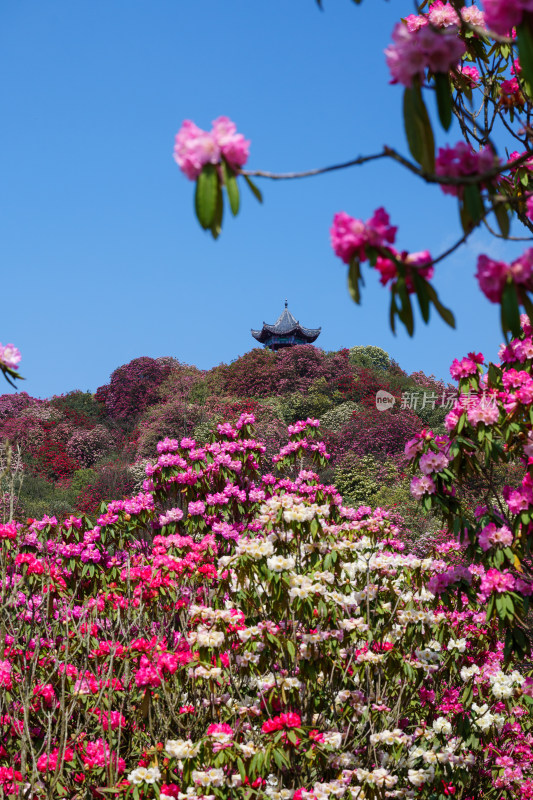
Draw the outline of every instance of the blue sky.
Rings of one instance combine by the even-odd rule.
[[[401,124],[401,88],[390,85],[383,54],[395,22],[413,8],[407,0],[366,0],[358,7],[348,0],[325,0],[323,13],[312,0],[51,0],[3,0],[0,45],[2,145],[0,152],[0,248],[5,278],[1,342],[14,342],[22,351],[21,373],[28,379],[20,387],[40,398],[78,389],[95,391],[115,368],[138,356],[171,356],[203,368],[230,361],[254,346],[249,329],[277,319],[285,301],[304,326],[324,328],[317,344],[328,350],[368,343],[384,347],[407,371],[421,370],[444,377],[453,358],[475,348],[494,358],[501,338],[496,310],[479,293],[474,278],[476,255],[483,250],[508,258],[517,249],[476,233],[470,244],[437,268],[436,286],[444,303],[453,307],[459,323],[454,333],[435,318],[428,328],[419,323],[412,341],[402,330],[395,338],[388,329],[388,293],[368,270],[362,308],[354,306],[346,290],[346,269],[330,250],[329,229],[334,212],[341,210],[366,219],[382,204],[399,227],[398,248],[440,253],[460,235],[456,201],[385,161],[305,181],[260,183],[266,201],[261,207],[245,189],[239,217],[227,220],[217,243],[201,230],[193,216],[193,188],[172,160],[173,137],[185,117],[206,128],[217,115],[228,114],[252,143],[248,167],[285,171],[331,164],[380,149],[386,143],[407,151]],[[453,127],[448,141],[460,138]]]

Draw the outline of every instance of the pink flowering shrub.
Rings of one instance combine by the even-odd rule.
[[[494,620],[465,596],[447,609],[429,589],[454,580],[505,596],[508,579],[488,570],[482,577],[448,561],[445,551],[422,558],[408,554],[387,511],[345,508],[335,487],[321,484],[315,471],[329,460],[315,419],[296,422],[273,464],[264,461],[264,445],[253,438],[253,415],[245,411],[235,424],[223,423],[210,443],[168,437],[160,442],[141,493],[102,506],[94,523],[85,516],[53,517],[0,527],[0,599],[5,610],[0,675],[0,788],[18,797],[29,789],[36,800],[112,793],[121,798],[250,797],[271,800],[273,788],[283,797],[379,797],[385,792],[424,797],[461,791],[466,798],[498,788],[498,797],[527,799],[533,786],[530,709],[533,683],[512,659],[505,663]]]
[[[423,476],[413,476],[412,493],[424,501],[426,508],[441,511],[463,548],[465,563],[472,565],[468,576],[443,573],[445,577],[436,584],[439,592],[467,591],[487,606],[487,619],[496,619],[506,630],[506,651],[528,652],[529,644],[526,620],[533,588],[533,571],[529,543],[533,514],[533,435],[531,431],[533,340],[529,318],[522,316],[522,334],[500,349],[501,364],[489,364],[485,371],[483,354],[472,353],[452,365],[451,374],[459,383],[459,396],[445,419],[447,435],[434,436],[429,430],[417,435],[406,446],[406,452]],[[475,476],[479,486],[479,503],[473,515],[459,490],[468,475]],[[501,495],[494,485],[495,466],[499,463],[517,466],[514,482],[504,486]]]
[[[105,426],[101,425],[97,425],[89,430],[76,430],[69,439],[66,446],[67,453],[83,467],[91,467],[96,461],[104,456],[115,445],[115,438]]]

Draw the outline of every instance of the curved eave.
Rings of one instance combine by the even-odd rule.
[[[314,342],[317,339],[321,332],[321,328],[317,329],[308,329],[297,326],[291,329],[280,331],[274,326],[265,325],[261,331],[251,330],[252,336],[258,341],[264,344],[273,336],[283,338],[283,337],[298,336],[301,338],[305,339],[310,343]]]

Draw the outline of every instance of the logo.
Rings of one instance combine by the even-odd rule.
[[[378,411],[385,411],[391,409],[394,405],[396,401],[393,395],[388,392],[384,390],[379,390],[376,394],[375,403]]]

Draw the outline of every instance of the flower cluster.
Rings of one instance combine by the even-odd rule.
[[[533,3],[529,0],[484,0],[485,16],[485,20],[488,27],[495,32],[502,35],[509,34],[512,28],[519,25],[522,21],[525,14],[533,11]]]
[[[530,292],[533,288],[533,248],[529,248],[519,257],[509,264],[503,261],[494,260],[483,254],[478,257],[476,277],[482,291],[489,300],[494,303],[500,302],[505,285],[510,281],[520,288]]]
[[[235,124],[224,115],[213,121],[211,131],[207,132],[199,128],[190,120],[186,120],[176,135],[174,150],[174,158],[179,167],[190,180],[196,180],[203,168],[207,164],[219,164],[223,157],[232,169],[237,170],[245,164],[248,158],[250,142],[241,134],[237,132]]]
[[[393,31],[393,42],[385,51],[387,63],[391,73],[393,83],[400,83],[407,87],[411,87],[415,79],[424,80],[426,68],[435,73],[447,73],[452,67],[456,66],[466,49],[464,42],[457,36],[458,30],[456,25],[447,26],[440,30],[436,30],[433,25],[423,24],[419,27],[398,22]]]
[[[481,174],[493,168],[498,162],[491,147],[487,146],[477,152],[465,142],[458,142],[454,147],[448,146],[440,148],[436,160],[436,175],[456,178],[469,177]],[[441,184],[441,188],[444,193],[456,196],[462,196],[463,187],[451,184]]]

